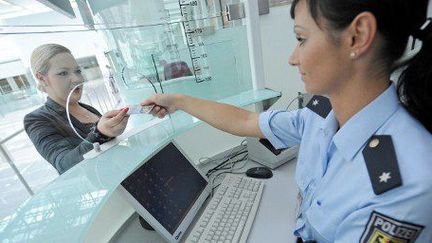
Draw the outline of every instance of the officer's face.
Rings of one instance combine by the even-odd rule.
[[[307,1],[303,0],[297,4],[295,11],[295,25],[294,30],[298,40],[298,44],[289,59],[289,63],[298,68],[305,86],[306,91],[310,93],[328,95],[338,91],[349,73],[349,53],[335,43],[335,41],[326,29],[326,25],[325,21],[320,21],[320,28],[310,14],[309,9],[307,5]]]
[[[44,75],[46,86],[46,91],[50,97],[57,101],[61,101],[65,102],[69,93],[75,85],[82,83],[84,79],[81,73],[81,71],[75,59],[71,54],[67,53],[60,53],[51,58],[49,62],[49,68],[48,73]],[[82,92],[82,86],[80,86],[72,93],[70,102],[77,102],[81,98]]]

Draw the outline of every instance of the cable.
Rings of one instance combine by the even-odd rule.
[[[209,170],[206,175],[209,179],[212,188],[211,193],[212,198],[215,187],[213,185],[215,180],[221,175],[227,173],[237,173],[233,170],[238,170],[243,169],[246,164],[248,155],[247,146],[247,142],[245,138],[240,144],[240,148],[236,147],[232,148],[223,158],[219,159],[214,159],[206,157],[199,158],[200,163],[203,159],[207,160],[207,163],[212,162],[219,164]],[[237,168],[234,167],[241,161],[245,161],[243,165]],[[221,173],[217,174],[212,178],[212,174],[219,171],[223,171]],[[242,157],[235,160],[232,160],[243,154],[245,154]],[[240,175],[246,172],[241,172]],[[229,169],[231,171],[225,171]]]
[[[223,168],[226,164],[230,162],[231,159],[235,158],[240,155],[243,154],[247,153],[247,150],[244,150],[247,148],[243,148],[243,149],[234,154],[229,156],[229,158],[224,159],[221,163],[209,170],[206,174],[208,176],[209,176],[215,172]]]
[[[221,166],[222,166],[223,163],[227,162],[232,155],[233,153],[233,151],[231,151],[235,148],[232,148],[230,152],[222,158],[216,160],[216,159],[205,157],[207,158],[207,162],[205,163],[211,163],[209,162],[217,163],[217,165],[212,168],[209,170],[208,170],[206,175],[209,176],[213,171]],[[238,151],[241,152],[241,151],[242,150]],[[202,159],[201,157],[200,160]]]
[[[156,95],[157,93],[158,95],[158,92],[155,86],[151,80],[144,75],[140,75],[142,76],[138,78],[140,79],[143,78],[150,83]],[[124,74],[124,72],[126,68],[126,66],[124,66],[121,71],[121,76],[122,80],[125,85],[125,86],[129,88],[129,86],[126,81]],[[162,90],[162,85],[161,88]]]
[[[239,170],[245,167],[248,160],[247,159],[248,155],[246,153],[246,155],[242,157],[242,158],[232,162],[232,164],[231,168],[227,168],[223,170],[229,169],[231,171],[223,171],[215,176],[211,181],[211,185],[212,189],[211,194],[212,197],[214,193],[214,189],[216,189],[220,184],[220,182],[217,186],[213,186],[215,182],[215,181],[220,175],[227,174],[244,174],[245,172],[246,171],[240,172],[234,172],[235,170]],[[242,161],[244,161],[243,165],[238,168],[234,168],[235,165]]]
[[[231,161],[229,166],[227,167],[223,167],[218,169],[217,171],[221,171],[232,170],[230,171],[234,170],[234,166],[238,163],[244,161],[248,161],[246,160],[248,156],[247,154],[245,155],[241,158],[234,161]],[[235,170],[236,170],[240,169],[244,167],[245,163],[244,164],[244,165],[239,168],[235,168]]]
[[[240,151],[236,152],[236,153],[231,155],[226,158],[220,163],[216,166],[210,170],[209,171],[208,173],[210,174],[217,170],[218,169],[226,165],[226,163],[227,163],[232,159],[238,156],[247,152],[243,149]]]
[[[245,138],[240,144],[240,146],[244,146],[238,150],[239,151],[234,152],[236,148],[237,147],[229,149],[232,150],[223,157],[223,158],[215,160],[215,159],[207,157],[202,157],[198,160],[201,162],[203,158],[204,159],[209,160],[205,163],[213,162],[222,161],[224,162],[219,162],[217,166],[216,167],[220,166],[220,163],[226,162],[227,159],[232,159],[233,157],[231,156],[236,155],[246,149],[247,141]]]
[[[73,125],[70,118],[69,107],[70,98],[72,94],[75,90],[75,89],[84,84],[84,82],[81,82],[73,87],[69,93],[67,97],[66,104],[66,113],[69,124],[72,129],[79,138],[88,143],[92,144],[92,143],[81,136],[77,131]]]
[[[296,97],[291,100],[285,110],[286,111],[288,111],[289,107],[291,106],[294,101],[299,100],[303,100],[304,97],[302,93],[299,93]]]
[[[226,161],[227,158],[231,157],[231,155],[235,153],[231,152],[226,154],[228,155],[223,156],[225,157],[219,159],[215,159],[210,157],[203,157],[199,158],[199,163],[202,164],[207,164],[213,162],[217,162],[218,164],[218,165],[223,162],[220,161]],[[233,148],[229,149],[233,151],[236,148]],[[243,150],[243,148],[242,147],[239,151]],[[242,140],[245,141],[247,140]],[[243,145],[242,143],[241,145]]]
[[[236,157],[244,153],[246,153],[242,158],[232,161],[231,160],[228,164],[227,162],[226,165],[222,167],[218,168],[218,172],[220,170],[232,169],[237,162],[241,162],[242,161],[246,158],[248,157],[247,151],[243,151],[245,152],[239,153],[239,154],[234,157]]]

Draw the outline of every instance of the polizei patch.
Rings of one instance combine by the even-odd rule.
[[[414,224],[397,220],[374,211],[373,211],[369,220],[366,228],[361,238],[360,242],[363,243],[369,242],[374,243],[384,242],[389,243],[410,243],[415,241],[421,232],[424,226]]]

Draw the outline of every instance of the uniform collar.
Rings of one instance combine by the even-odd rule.
[[[323,131],[326,136],[330,135],[333,136],[337,131],[339,125],[334,113],[334,110],[331,110],[328,114],[321,126],[321,131]]]
[[[394,86],[393,82],[383,93],[348,120],[346,124],[333,136],[333,141],[337,148],[342,154],[347,161],[351,161],[358,152],[372,135],[374,135],[377,131],[396,111],[400,105],[395,86]],[[327,117],[329,121],[323,123],[333,124],[332,118],[337,123],[332,110],[331,117]]]

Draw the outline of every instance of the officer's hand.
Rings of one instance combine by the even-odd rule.
[[[104,135],[110,137],[115,137],[121,134],[122,134],[126,127],[128,122],[129,116],[126,114],[129,108],[125,108],[123,109],[110,111],[104,114],[100,119],[97,126],[98,131]]]
[[[163,118],[168,114],[174,113],[178,108],[177,104],[179,99],[181,98],[181,95],[177,94],[157,94],[140,103],[142,106],[149,105],[155,105],[155,107],[151,110],[150,114],[151,114],[160,118]]]

